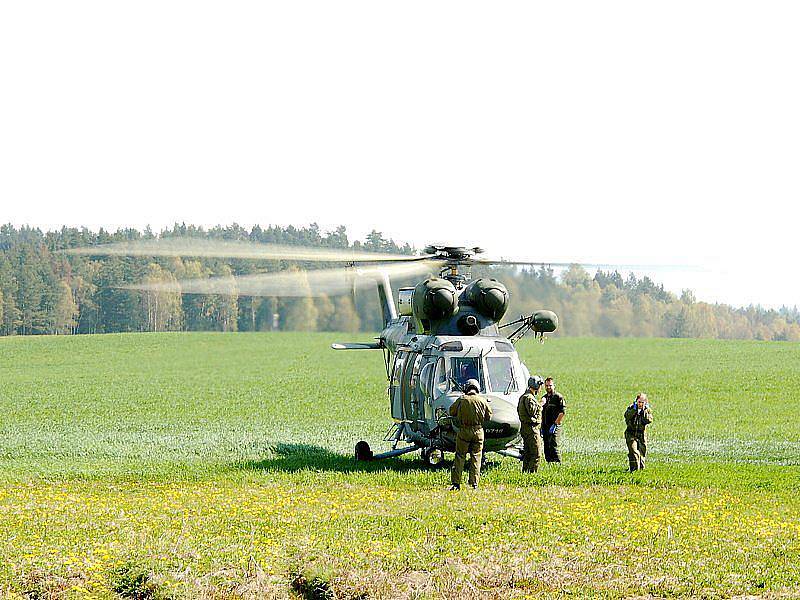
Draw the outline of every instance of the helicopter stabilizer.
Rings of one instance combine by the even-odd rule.
[[[356,350],[377,349],[381,349],[382,345],[379,343],[332,343],[331,348],[335,350]]]

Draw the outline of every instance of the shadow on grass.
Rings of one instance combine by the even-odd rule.
[[[250,460],[237,462],[232,465],[234,469],[245,471],[277,471],[291,473],[306,470],[324,471],[346,473],[383,471],[388,470],[400,473],[410,473],[422,471],[438,471],[450,469],[451,461],[446,461],[435,467],[430,466],[417,454],[412,458],[408,455],[372,461],[358,461],[351,455],[343,455],[315,445],[290,443],[292,444],[278,444],[271,448],[272,456],[261,460]],[[493,469],[497,463],[489,458],[482,469],[486,471]]]
[[[248,471],[278,471],[291,473],[304,470],[328,471],[346,473],[388,470],[405,473],[427,468],[426,464],[419,458],[411,460],[397,457],[376,461],[356,461],[353,456],[336,453],[317,445],[291,443],[286,445],[281,443],[271,448],[272,456],[261,460],[250,460],[234,463],[233,468]]]
[[[522,474],[515,463],[510,467],[508,460],[490,455],[482,470],[486,475],[496,470],[499,476],[496,482],[526,487],[534,487],[551,485],[568,487],[593,485],[606,486],[629,486],[666,489],[679,487],[694,488],[753,489],[778,491],[798,489],[797,467],[778,467],[759,465],[731,464],[698,461],[683,463],[657,463],[642,471],[630,474],[620,459],[609,463],[610,456],[591,457],[601,464],[593,464],[591,459],[577,457],[559,465],[542,464],[537,474]],[[305,471],[329,472],[346,474],[364,472],[391,472],[410,475],[433,471],[445,474],[453,463],[449,460],[434,468],[423,461],[418,453],[376,461],[362,462],[349,455],[341,454],[316,445],[293,443],[280,443],[270,448],[270,457],[259,460],[249,460],[226,464],[225,470],[258,472],[293,473]]]

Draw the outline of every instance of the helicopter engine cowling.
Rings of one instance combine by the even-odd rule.
[[[539,310],[534,313],[532,317],[533,323],[533,330],[538,333],[549,333],[555,331],[558,326],[558,318],[555,312],[547,310]]]
[[[458,298],[456,290],[452,283],[445,279],[432,277],[418,284],[414,289],[412,305],[414,316],[424,324],[452,317],[458,309]]]
[[[466,301],[476,309],[479,313],[487,318],[497,322],[502,318],[508,308],[509,300],[509,295],[505,286],[497,280],[488,278],[482,278],[474,281],[467,286],[463,296]]]

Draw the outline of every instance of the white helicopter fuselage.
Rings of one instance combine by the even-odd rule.
[[[388,374],[389,379],[388,394],[392,418],[401,430],[403,439],[423,447],[435,447],[444,451],[453,451],[458,424],[449,416],[449,408],[463,393],[462,388],[468,379],[476,379],[480,385],[480,393],[487,399],[493,415],[484,425],[486,451],[501,451],[511,449],[518,443],[520,426],[517,414],[517,403],[526,386],[529,372],[510,341],[500,335],[484,336],[417,335],[407,333],[401,337],[397,334],[406,328],[402,317],[385,329],[382,338],[390,356]]]
[[[385,325],[375,343],[332,344],[335,349],[380,349],[384,352],[390,410],[394,424],[383,440],[393,442],[391,450],[374,456],[366,441],[356,443],[355,454],[358,460],[383,459],[421,449],[423,458],[432,464],[434,454],[454,451],[459,424],[449,413],[449,409],[462,394],[468,379],[479,381],[479,393],[487,399],[492,412],[491,417],[483,423],[484,449],[520,458],[520,423],[517,412],[518,399],[527,387],[529,370],[520,359],[513,342],[530,330],[538,335],[557,328],[557,316],[549,311],[539,311],[501,326],[499,322],[508,306],[508,292],[498,280],[482,278],[469,282],[453,268],[445,278],[430,277],[413,288],[400,288],[398,298],[400,310],[398,314],[388,277],[378,282],[378,292]],[[507,338],[500,334],[501,327],[517,326]],[[400,441],[409,443],[406,447],[398,448]]]

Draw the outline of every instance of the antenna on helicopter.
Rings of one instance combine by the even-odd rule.
[[[539,310],[530,315],[522,315],[517,319],[499,326],[499,329],[516,326],[518,327],[511,334],[507,335],[507,339],[515,344],[530,331],[533,331],[535,338],[542,342],[544,341],[544,334],[552,332],[556,330],[558,326],[558,317],[554,312],[547,310]]]

